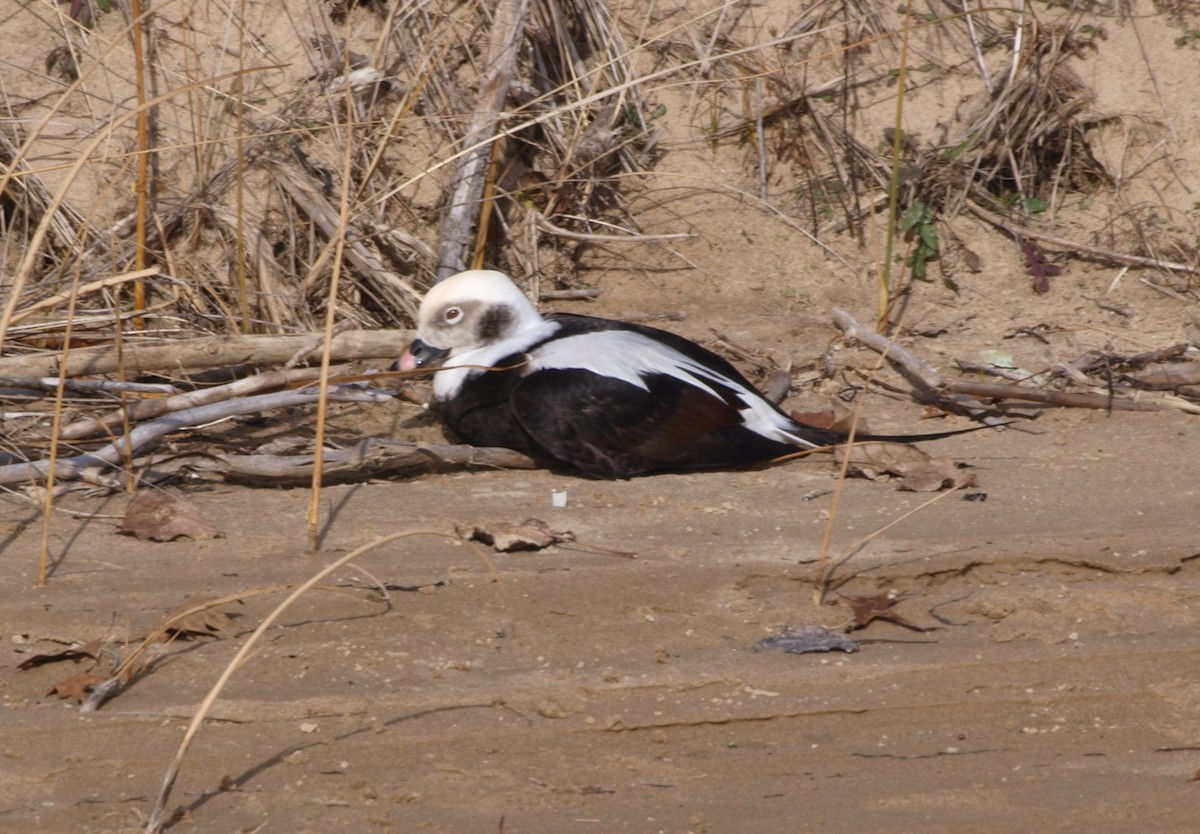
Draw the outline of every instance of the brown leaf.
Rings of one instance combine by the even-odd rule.
[[[1200,384],[1200,363],[1190,362],[1170,363],[1153,366],[1140,373],[1130,376],[1130,380],[1142,387],[1154,390],[1170,390],[1180,386]]]
[[[854,615],[854,628],[862,628],[877,619],[888,621],[900,626],[916,631],[924,632],[932,629],[919,626],[911,622],[895,611],[894,607],[902,598],[894,595],[890,592],[885,592],[871,597],[849,597],[838,594],[840,598],[850,605]]]
[[[107,678],[102,675],[98,675],[89,671],[78,673],[56,684],[48,694],[56,695],[61,698],[73,698],[79,703],[83,703],[87,698],[92,688],[97,684],[104,682]]]
[[[497,522],[486,527],[476,526],[460,529],[459,533],[465,538],[479,541],[492,547],[499,552],[539,550],[554,544],[575,541],[575,535],[569,531],[552,531],[547,523],[535,518],[530,518],[519,524],[507,522]]]
[[[935,492],[940,490],[974,486],[975,478],[973,473],[965,472],[948,459],[932,459],[928,463],[912,467],[901,479],[899,489],[920,492]]]
[[[20,670],[26,670],[50,663],[69,660],[76,662],[83,659],[97,659],[102,645],[102,640],[94,640],[86,644],[76,645],[56,652],[40,654],[29,657],[16,667]]]
[[[211,539],[223,536],[223,533],[203,518],[200,510],[193,504],[181,498],[157,491],[143,491],[134,496],[127,508],[120,532],[133,535],[142,540],[171,541],[182,536],[196,540]]]
[[[899,443],[867,442],[853,446],[849,472],[875,480],[885,476],[894,476],[900,479],[899,487],[904,490],[923,492],[928,492],[974,485],[974,474],[964,471],[951,460],[933,458],[918,447]],[[834,452],[839,463],[846,453],[843,447]]]
[[[1021,245],[1026,261],[1026,271],[1033,279],[1033,290],[1037,293],[1047,293],[1050,288],[1049,278],[1060,275],[1062,271],[1061,267],[1048,261],[1035,244],[1030,241],[1023,241]]]
[[[917,447],[912,445],[871,441],[854,444],[851,450],[850,472],[874,480],[886,475],[890,475],[902,477],[912,468],[929,463],[932,459],[929,455]],[[845,447],[839,447],[834,454],[840,464],[846,453]]]
[[[790,416],[805,425],[837,432],[848,433],[853,422],[853,411],[835,400],[823,408],[808,412],[792,411]],[[856,429],[856,434],[870,434],[871,430],[865,419],[860,417]]]

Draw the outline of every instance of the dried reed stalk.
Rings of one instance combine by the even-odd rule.
[[[469,124],[463,143],[466,148],[458,164],[448,210],[442,222],[435,275],[439,281],[466,268],[470,261],[470,250],[475,237],[476,220],[479,216],[491,149],[490,144],[497,139],[497,129],[512,80],[528,7],[529,0],[502,0],[496,9],[475,111]]]

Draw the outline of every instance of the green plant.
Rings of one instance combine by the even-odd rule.
[[[907,241],[915,243],[908,264],[912,277],[919,280],[926,280],[926,263],[938,255],[938,238],[932,210],[924,202],[917,200],[907,209],[902,218],[900,225]]]
[[[1045,211],[1049,208],[1049,204],[1044,200],[1033,197],[1027,197],[1022,202],[1023,209],[1030,214],[1037,214]]]

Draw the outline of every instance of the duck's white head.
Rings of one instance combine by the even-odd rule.
[[[532,303],[506,274],[490,270],[469,270],[457,274],[433,286],[422,300],[419,312],[417,338],[396,364],[404,371],[418,368],[446,355],[454,356],[494,345],[540,327],[545,321]]]

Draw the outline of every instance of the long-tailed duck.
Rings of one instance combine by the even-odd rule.
[[[417,337],[396,363],[402,371],[442,362],[433,382],[435,408],[450,433],[473,445],[506,447],[545,461],[563,463],[596,477],[619,478],[657,471],[741,467],[811,448],[843,443],[844,434],[799,423],[766,399],[727,360],[680,336],[650,327],[575,314],[553,313],[543,316],[507,275],[494,271],[470,269],[433,286],[421,303]],[[924,435],[912,438],[880,437],[874,439],[925,439]]]

